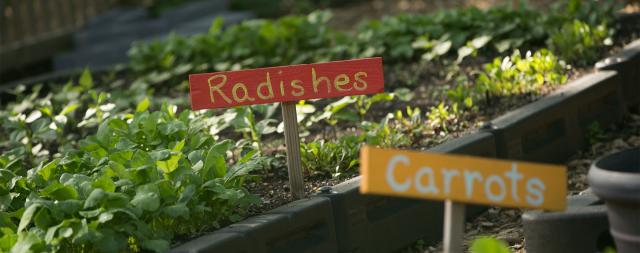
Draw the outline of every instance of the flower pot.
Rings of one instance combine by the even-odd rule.
[[[588,174],[588,181],[594,193],[603,200],[605,201],[610,226],[609,228],[615,242],[618,253],[625,253],[640,252],[640,148],[634,148],[605,156],[600,158],[593,163]]]

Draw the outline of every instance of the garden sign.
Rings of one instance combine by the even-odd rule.
[[[510,161],[459,155],[428,153],[411,151],[384,149],[365,146],[361,150],[361,178],[360,192],[364,194],[375,194],[445,201],[444,237],[443,242],[445,252],[462,252],[462,244],[464,224],[464,203],[480,204],[496,206],[542,209],[555,211],[564,210],[566,203],[566,168],[561,166],[515,161]]]
[[[268,103],[281,102],[284,125],[285,144],[287,149],[287,161],[291,191],[294,198],[303,198],[304,192],[295,104],[300,100],[341,97],[347,96],[380,93],[384,91],[384,82],[381,57],[341,61],[263,68],[246,70],[196,74],[191,74],[189,78],[191,102],[194,110],[203,109],[224,108]]]

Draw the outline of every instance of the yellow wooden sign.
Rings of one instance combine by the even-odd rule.
[[[437,200],[450,200],[458,202],[510,207],[529,208],[552,210],[564,210],[566,203],[566,168],[562,166],[524,162],[481,158],[469,156],[384,149],[365,146],[361,150],[361,181],[360,192],[366,194],[375,194],[419,198]]]

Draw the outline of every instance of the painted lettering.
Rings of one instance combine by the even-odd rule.
[[[423,193],[434,194],[438,194],[438,189],[436,185],[435,184],[434,173],[432,168],[428,167],[424,166],[426,167],[421,167],[416,174],[415,178],[415,182],[416,188],[419,192]],[[422,184],[422,179],[426,174],[427,176],[427,184]]]
[[[361,91],[367,89],[368,83],[361,78],[362,77],[368,77],[368,74],[365,72],[358,72],[354,75],[354,79],[357,81],[353,83],[353,87],[357,90]]]
[[[511,183],[511,195],[513,199],[517,202],[521,201],[520,200],[518,196],[517,190],[518,180],[520,180],[524,178],[523,174],[518,172],[517,168],[517,164],[515,163],[516,162],[512,163],[512,168],[510,172],[505,173],[506,177],[510,179]]]
[[[322,76],[318,78],[317,75],[315,68],[311,68],[312,76],[312,82],[313,88],[315,93],[318,93],[318,86],[319,86],[321,82],[325,82],[325,83],[327,87],[327,92],[331,92],[331,82],[328,77],[324,76]]]
[[[234,84],[232,91],[233,98],[236,102],[241,103],[248,100],[249,101],[253,101],[256,99],[249,96],[247,88],[245,84],[241,83],[238,83]],[[243,96],[238,96],[237,90],[241,90],[243,94],[241,95]]]
[[[268,71],[266,75],[266,80],[265,82],[261,82],[257,87],[257,94],[260,99],[264,99],[264,100],[268,99],[272,99],[275,97],[271,83],[270,73]],[[268,93],[266,95],[262,92],[266,86],[266,88]]]
[[[463,173],[464,174],[465,186],[465,193],[467,198],[471,198],[473,194],[474,184],[474,178],[476,182],[477,181],[481,182],[483,178],[482,179],[482,175],[478,172],[465,170]]]
[[[409,158],[403,155],[398,155],[391,158],[388,163],[386,171],[387,178],[387,182],[395,191],[399,192],[403,192],[409,189],[411,185],[411,181],[408,179],[401,183],[397,182],[395,179],[394,172],[396,167],[399,162],[407,166],[409,165]]]
[[[449,194],[450,193],[451,185],[452,178],[455,176],[459,176],[459,174],[458,170],[454,169],[443,169],[442,172],[444,179],[444,192],[445,194]]]
[[[337,91],[343,92],[345,91],[349,91],[353,88],[343,88],[342,86],[349,84],[350,80],[348,76],[345,74],[340,74],[336,76],[334,80],[334,85]]]
[[[232,103],[232,100],[227,97],[221,89],[226,83],[227,81],[227,76],[222,74],[219,74],[208,78],[209,89],[210,99],[212,103],[215,103],[214,91],[219,93],[218,94],[222,97],[222,99],[228,103]],[[216,79],[222,79],[222,81],[218,84],[215,85],[211,82]]]
[[[536,178],[531,178],[533,179],[528,180],[526,186],[528,193],[525,197],[526,202],[534,206],[539,206],[543,204],[544,202],[544,196],[543,192],[545,191],[545,185],[540,179]]]
[[[291,83],[291,85],[294,90],[293,92],[292,90],[292,95],[297,97],[302,96],[305,94],[305,90],[303,86],[302,85],[302,81],[300,80],[293,80]],[[297,90],[299,91],[294,91]]]
[[[495,202],[500,202],[504,200],[506,193],[506,188],[504,180],[500,177],[496,175],[491,175],[485,179],[485,193],[488,199]],[[492,184],[498,185],[499,191],[498,195],[493,193],[492,189]]]

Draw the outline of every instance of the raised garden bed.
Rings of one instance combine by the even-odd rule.
[[[496,144],[494,136],[509,129],[517,133],[511,139],[537,139],[536,147],[541,149],[540,156],[524,156],[520,153],[507,154],[501,158],[546,162],[566,161],[589,142],[594,130],[594,125],[609,125],[620,120],[622,116],[616,117],[606,114],[596,114],[587,118],[593,121],[578,120],[581,116],[577,112],[588,106],[595,112],[607,109],[610,105],[606,103],[594,103],[593,101],[603,101],[600,97],[593,98],[593,91],[614,87],[614,106],[625,102],[619,91],[624,84],[620,81],[616,72],[607,71],[588,75],[569,84],[549,96],[538,101],[517,109],[494,121],[501,122],[537,122],[542,117],[552,118],[562,114],[562,121],[574,121],[573,124],[561,124],[553,130],[561,132],[585,132],[585,135],[574,136],[575,152],[563,152],[558,155],[558,150],[550,147],[558,146],[557,139],[562,137],[557,135],[552,138],[538,137],[545,136],[546,123],[554,120],[541,121],[541,124],[512,124],[473,134],[434,147],[429,151],[459,153],[494,157],[501,146]],[[436,242],[441,238],[442,214],[442,203],[413,200],[404,200],[386,197],[365,196],[358,193],[359,177],[333,187],[325,193],[319,193],[319,198],[330,197],[333,209],[335,231],[326,232],[337,235],[338,252],[391,252],[418,240],[424,243]],[[519,219],[522,210],[493,208],[468,225],[468,236],[472,237],[481,234],[491,234],[499,232],[498,237],[507,241],[517,250],[524,248],[522,229]],[[176,253],[191,250],[198,252],[215,249],[216,245],[199,240],[175,249]],[[570,193],[575,194],[577,184],[584,184],[586,172],[576,172],[570,162]],[[471,208],[468,213],[470,217],[476,216],[483,207]],[[523,142],[513,145],[511,149],[523,150]],[[555,109],[565,113],[558,114],[550,113]],[[296,238],[291,238],[291,244],[296,244]],[[207,238],[214,236],[220,232],[215,232]],[[637,120],[637,116],[632,115],[633,120]],[[629,126],[635,126],[636,122],[632,122]],[[598,93],[606,97],[607,93]],[[268,249],[263,252],[275,252]],[[619,106],[616,110],[623,111]],[[328,240],[324,243],[333,243]]]

